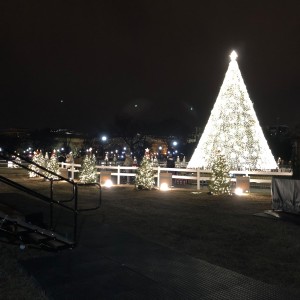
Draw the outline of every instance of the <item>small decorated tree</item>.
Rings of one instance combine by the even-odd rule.
[[[96,158],[94,154],[89,153],[89,154],[86,155],[83,161],[79,178],[82,183],[93,183],[97,182],[97,175],[96,162]]]
[[[13,164],[13,168],[19,168],[21,167],[17,164],[21,164],[22,162],[20,158],[21,157],[16,156],[16,157],[13,162],[15,162]]]
[[[230,181],[229,173],[230,169],[228,164],[226,161],[225,157],[219,152],[218,152],[213,163],[212,168],[212,172],[211,179],[208,186],[209,187],[209,191],[214,195],[216,195],[231,194]]]
[[[40,150],[38,156],[37,155],[37,159],[36,163],[41,166],[44,167],[45,167],[45,160],[43,155],[42,150]],[[42,172],[41,169],[40,172]]]
[[[56,151],[54,150],[51,155],[50,160],[48,157],[48,153],[46,153],[45,158],[45,167],[50,171],[55,173],[59,175],[60,174],[59,167],[59,163],[57,158]],[[47,176],[48,179],[52,179],[56,180],[59,178],[53,174],[45,172],[44,175]]]
[[[135,181],[135,185],[136,189],[142,189],[151,190],[154,186],[155,183],[154,178],[153,166],[149,153],[149,149],[145,149],[145,154],[143,158],[139,168],[137,170]]]
[[[158,161],[156,154],[153,158],[153,167],[157,167],[159,165],[158,162]]]
[[[49,157],[48,152],[46,152],[44,158],[44,165],[46,169],[47,167],[47,166],[49,163]],[[49,176],[51,175],[46,171],[43,171],[43,175],[50,178]]]
[[[33,156],[32,161],[37,164],[43,167],[45,166],[45,163],[44,158],[42,152],[43,151],[35,150]],[[34,172],[41,172],[39,167],[33,164],[30,164],[28,167],[28,168],[33,171],[29,171],[29,177],[33,178],[34,177],[38,177],[39,175]]]
[[[175,163],[175,168],[180,168],[181,166],[180,158],[178,155]]]

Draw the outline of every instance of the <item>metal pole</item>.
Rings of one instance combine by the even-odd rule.
[[[50,230],[53,230],[53,180],[51,177],[50,182]]]
[[[73,239],[75,246],[77,242],[77,222],[78,206],[78,187],[77,183],[75,184],[74,185],[74,196],[75,194],[74,203],[74,228]]]

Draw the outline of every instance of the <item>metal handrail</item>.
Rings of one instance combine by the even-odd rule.
[[[88,185],[95,185],[99,187],[100,193],[97,205],[96,207],[84,209],[78,209],[78,186],[83,185],[79,183],[77,183],[51,171],[44,167],[20,155],[13,153],[8,154],[16,156],[30,164],[36,165],[39,169],[43,170],[72,185],[72,194],[71,199],[67,200],[62,200],[58,201],[53,199],[53,178],[49,178],[49,177],[22,164],[15,161],[12,162],[19,166],[44,178],[49,180],[50,184],[50,198],[24,186],[16,182],[2,176],[0,176],[0,181],[1,181],[11,186],[35,197],[48,203],[49,203],[50,207],[49,216],[50,214],[50,229],[53,230],[53,208],[54,204],[62,207],[73,212],[74,219],[73,220],[73,241],[74,247],[77,243],[77,218],[78,212],[89,211],[98,209],[101,205],[102,199],[102,193],[100,184],[96,183]],[[6,153],[1,152],[0,157],[1,157],[8,161],[12,161]],[[69,202],[74,201],[74,206],[73,208],[64,204],[65,202]],[[86,186],[87,184],[84,184]]]
[[[13,154],[14,156],[18,157],[22,160],[23,160],[32,165],[32,164],[36,166],[40,169],[45,171],[57,177],[61,180],[63,180],[71,184],[74,184],[74,181],[66,178],[50,170],[49,170],[43,166],[40,165],[35,162],[31,161],[24,157],[18,154]],[[23,168],[29,170],[27,171],[33,172],[38,175],[42,177],[50,180],[51,178],[48,177],[44,174],[40,173],[37,171],[33,170],[26,166],[21,163],[16,162],[18,161],[13,161],[8,157],[4,155],[2,154],[4,153],[0,153],[0,157],[1,157],[8,161],[12,161],[15,164]],[[11,154],[13,153],[9,153]]]
[[[99,209],[102,203],[102,189],[100,184],[98,183],[77,183],[77,187],[80,186],[98,186],[100,192],[98,202],[96,207],[91,208],[79,209],[77,208],[78,213],[79,212],[90,211]]]

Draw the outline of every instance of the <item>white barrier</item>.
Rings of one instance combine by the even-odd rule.
[[[176,168],[169,168],[163,167],[157,166],[159,167],[153,167],[154,173],[155,171],[154,177],[157,178],[157,188],[160,184],[160,172],[168,172],[172,173],[172,179],[185,180],[192,181],[196,182],[197,190],[199,190],[201,182],[204,182],[210,179],[211,170],[196,169]],[[250,183],[260,183],[271,184],[273,176],[292,176],[292,171],[286,172],[280,171],[230,171],[231,181],[234,182],[236,181],[236,175],[241,176],[245,175],[250,177]],[[101,165],[96,167],[100,176],[101,170],[110,171],[112,176],[116,177],[117,185],[121,184],[121,177],[135,177],[138,167],[119,166],[105,166]],[[77,164],[61,163],[61,168],[67,168],[70,173],[70,179],[75,180],[75,174],[80,171],[81,165]]]

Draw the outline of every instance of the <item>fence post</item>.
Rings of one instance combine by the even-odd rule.
[[[160,183],[160,167],[158,164],[157,171],[157,186],[159,189]]]
[[[116,166],[118,167],[117,171],[118,169],[117,178],[117,184],[120,185],[120,165]]]
[[[197,190],[200,190],[200,168],[197,168]]]
[[[71,166],[71,179],[74,180],[74,163],[72,163]]]

